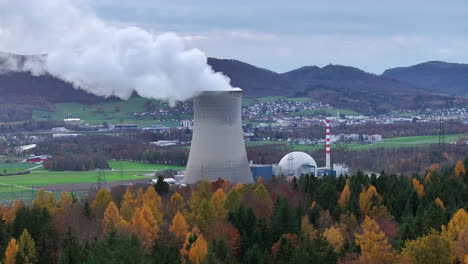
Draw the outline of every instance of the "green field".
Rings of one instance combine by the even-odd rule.
[[[162,170],[167,169],[182,170],[186,168],[182,166],[167,165],[157,164],[142,163],[127,161],[109,161],[109,163],[110,167],[114,170],[126,170],[135,170],[139,171],[150,170]]]
[[[364,150],[376,148],[381,147],[389,148],[404,147],[408,147],[415,146],[417,147],[438,143],[438,135],[434,135],[432,136],[419,136],[401,137],[387,138],[380,142],[369,144],[352,143],[348,144],[349,150]],[[283,145],[289,147],[293,151],[312,151],[317,149],[324,148],[324,145],[306,145],[292,144],[287,142],[275,141],[254,141],[250,142],[246,142],[246,147],[252,147],[270,145]],[[458,135],[445,135],[445,142],[448,143],[456,142]],[[333,143],[332,148],[339,146]]]
[[[341,109],[335,109],[321,108],[319,109],[302,110],[300,111],[291,113],[290,116],[305,116],[303,117],[318,115],[316,114],[322,113],[326,115],[327,116],[336,116],[339,112],[339,114],[343,114],[347,116],[355,116],[359,115],[359,113],[351,110]]]
[[[68,114],[81,119],[86,123],[93,125],[97,125],[101,124],[105,121],[108,123],[120,123],[121,121],[127,123],[135,123],[146,126],[159,123],[165,125],[174,125],[173,121],[165,121],[158,122],[149,116],[136,117],[128,113],[137,112],[145,112],[144,103],[150,99],[140,97],[132,97],[128,100],[124,101],[107,102],[89,105],[85,105],[77,103],[60,103],[54,104],[55,108],[55,111],[43,111],[33,110],[33,120],[62,120],[67,117]],[[165,109],[169,107],[157,100],[149,100],[155,105],[156,109]],[[167,117],[168,120],[172,117]]]
[[[26,170],[37,166],[37,164],[25,163],[0,163],[0,173],[14,173]]]

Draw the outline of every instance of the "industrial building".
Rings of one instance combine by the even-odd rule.
[[[183,182],[186,184],[194,184],[203,180],[215,181],[219,178],[230,181],[233,183],[253,183],[253,179],[247,158],[243,135],[241,117],[241,109],[242,89],[235,88],[227,91],[206,91],[194,98],[194,120],[192,142],[188,161]]]
[[[306,153],[302,152],[291,152],[283,157],[280,161],[277,168],[275,173],[276,175],[293,176],[297,178],[304,174],[312,174],[317,175],[317,165],[315,161],[311,156]]]

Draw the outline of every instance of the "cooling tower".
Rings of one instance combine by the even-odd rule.
[[[184,183],[189,184],[194,184],[203,180],[215,181],[219,178],[230,181],[234,184],[238,182],[243,183],[252,183],[253,180],[247,159],[246,151],[243,139],[243,135],[241,119],[241,108],[242,90],[237,88],[229,91],[206,91],[194,98],[194,123],[192,141],[189,157],[184,179]]]

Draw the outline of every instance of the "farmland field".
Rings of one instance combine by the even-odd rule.
[[[37,164],[25,163],[0,163],[0,173],[14,173],[22,171],[38,166]]]

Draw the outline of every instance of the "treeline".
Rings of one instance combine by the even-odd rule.
[[[360,172],[351,176],[317,178],[310,174],[290,181],[279,178],[247,185],[233,184],[227,181],[203,182],[192,188],[186,187],[158,193],[152,185],[144,189],[122,188],[105,189],[79,200],[65,191],[57,201],[51,193],[41,190],[30,206],[15,200],[13,207],[0,207],[0,257],[6,263],[213,263],[413,263],[463,263],[468,252],[468,214],[465,210],[468,200],[468,158],[449,167],[430,166],[426,174],[407,177],[384,173],[368,176]]]
[[[53,171],[66,171],[64,170],[73,171],[85,171],[97,169],[109,169],[110,167],[108,163],[106,158],[98,155],[83,155],[73,154],[75,155],[59,156],[54,156],[45,160],[43,164],[46,169]]]

